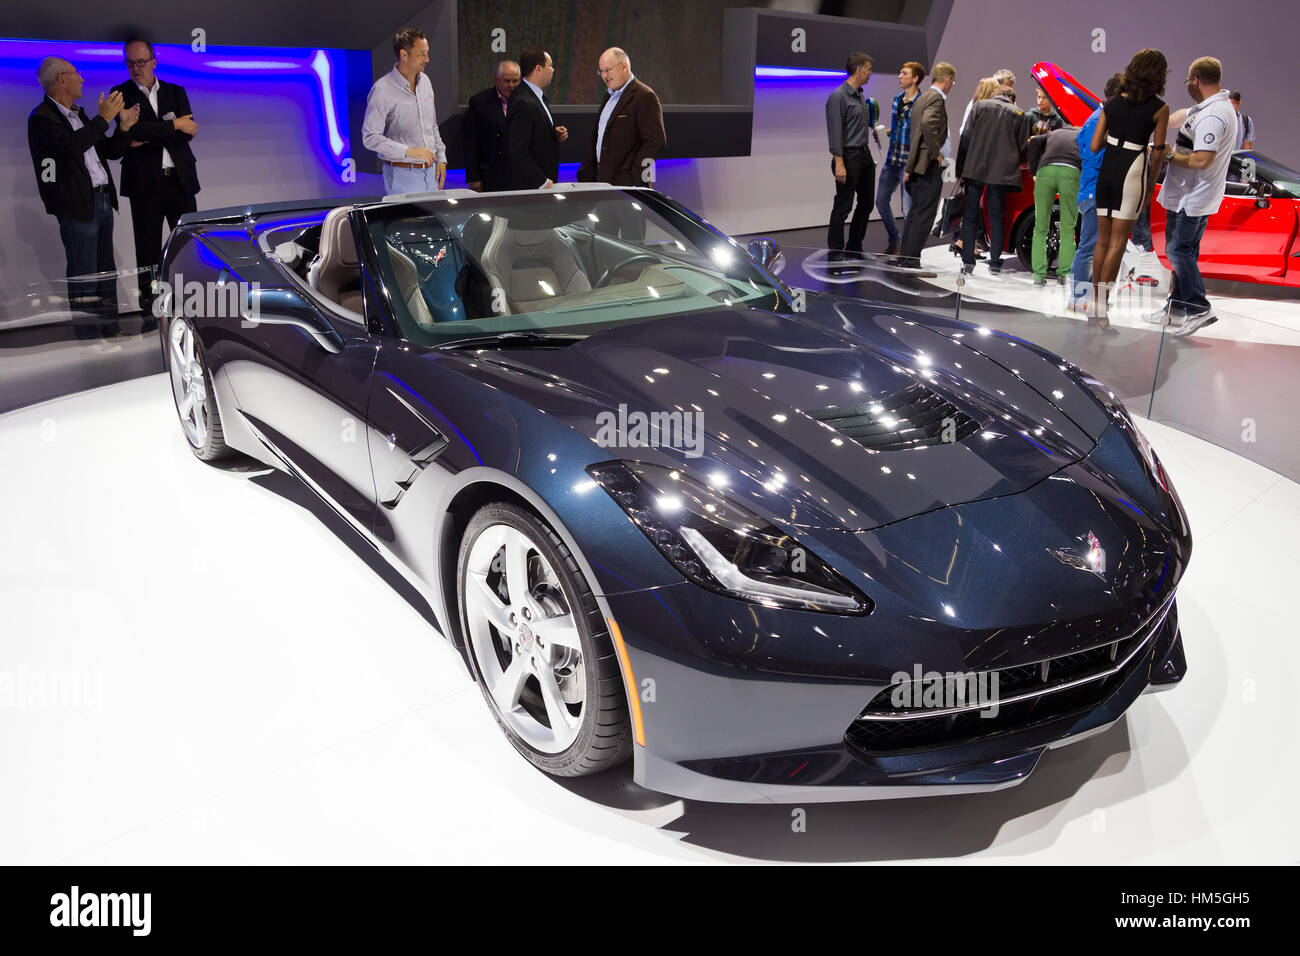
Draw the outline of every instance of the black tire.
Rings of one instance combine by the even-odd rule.
[[[217,462],[236,457],[238,453],[226,444],[220,415],[216,400],[210,371],[206,361],[201,339],[196,333],[193,325],[187,318],[177,317],[166,323],[161,337],[165,365],[172,387],[174,403],[182,423],[182,431],[191,450],[196,457],[205,462]],[[193,337],[195,359],[204,380],[204,395],[203,406],[205,411],[206,429],[201,441],[196,443],[186,428],[181,410],[181,403],[176,386],[176,378],[173,369],[172,331],[178,324],[186,328]]]
[[[530,511],[505,502],[484,505],[470,521],[462,537],[457,566],[457,600],[460,623],[470,668],[494,719],[513,746],[534,766],[556,777],[574,777],[602,772],[625,762],[632,754],[632,733],[621,669],[602,613],[572,553],[551,528]],[[485,682],[470,630],[465,599],[469,556],[475,540],[488,528],[502,523],[525,534],[554,571],[579,633],[585,677],[586,696],[581,725],[571,746],[558,753],[545,753],[534,748],[514,731],[500,714]]]

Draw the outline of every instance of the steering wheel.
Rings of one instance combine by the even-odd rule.
[[[638,253],[625,258],[606,269],[594,284],[593,288],[602,288],[612,276],[625,267],[638,261],[646,261],[657,263],[661,261],[658,256],[646,253]]]

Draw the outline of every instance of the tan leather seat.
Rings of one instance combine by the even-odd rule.
[[[330,211],[323,222],[318,255],[310,268],[308,276],[310,286],[321,295],[361,320],[364,310],[364,298],[361,287],[359,258],[348,214],[352,207],[342,206]]]
[[[483,250],[481,264],[493,287],[503,289],[507,297],[523,312],[535,307],[545,308],[546,300],[565,295],[589,291],[591,284],[575,251],[568,241],[554,230],[509,230],[505,219],[497,217]]]
[[[431,326],[435,324],[435,320],[429,310],[419,285],[417,268],[412,260],[389,242],[388,250],[400,296],[413,319],[422,326]]]

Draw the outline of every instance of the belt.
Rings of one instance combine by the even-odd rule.
[[[100,186],[92,186],[92,192],[98,193],[99,192],[108,193],[110,187],[107,185]]]
[[[161,170],[162,175],[167,176],[175,174],[175,167],[162,167]]]
[[[402,168],[417,169],[425,169],[430,168],[430,164],[418,163],[401,162],[385,161],[386,165]]]
[[[1121,140],[1107,134],[1106,139],[1107,144],[1120,147],[1132,151],[1143,151],[1147,149],[1147,144],[1138,144]]]
[[[869,147],[867,146],[847,146],[843,148],[843,153],[867,151]]]

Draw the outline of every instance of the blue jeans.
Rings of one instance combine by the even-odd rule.
[[[116,295],[116,268],[113,250],[114,213],[109,192],[95,191],[93,218],[89,221],[64,216],[58,217],[60,236],[65,252],[69,302],[72,310],[99,316],[105,334],[116,334],[118,322],[118,305]]]
[[[1098,236],[1098,222],[1095,196],[1078,201],[1080,233],[1072,268],[1072,299],[1076,300],[1090,295],[1092,263]]]
[[[1131,236],[1133,243],[1144,251],[1151,251],[1153,247],[1150,225],[1150,207],[1148,206],[1135,222],[1131,232]]]
[[[1194,314],[1210,310],[1210,306],[1198,265],[1199,249],[1208,221],[1208,216],[1189,216],[1184,213],[1171,211],[1166,212],[1166,242],[1167,256],[1173,269],[1167,306],[1171,314]]]
[[[889,245],[897,245],[902,241],[892,206],[892,196],[901,187],[904,171],[904,166],[892,167],[886,164],[880,172],[876,197],[876,206],[886,230]],[[904,218],[912,205],[909,193],[904,189],[901,193],[902,211]]]
[[[397,167],[385,162],[383,169],[383,175],[386,195],[433,191],[438,190],[436,166],[431,166],[420,169]]]

